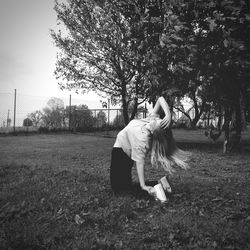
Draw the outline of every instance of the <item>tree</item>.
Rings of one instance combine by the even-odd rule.
[[[164,25],[171,28],[164,30],[160,42],[163,48],[162,55],[168,55],[169,63],[164,63],[167,65],[172,62],[176,62],[175,56],[170,54],[172,46],[174,48],[178,64],[174,63],[172,69],[176,70],[183,62],[185,70],[179,71],[178,76],[172,75],[167,71],[169,75],[159,74],[163,81],[159,84],[161,92],[169,92],[169,87],[163,82],[170,75],[169,82],[174,82],[173,86],[178,90],[172,92],[174,97],[187,96],[193,100],[196,115],[193,124],[199,119],[208,104],[209,108],[219,107],[219,114],[223,113],[224,119],[225,141],[230,142],[229,136],[231,124],[233,123],[236,134],[240,137],[243,119],[242,113],[246,104],[246,94],[249,87],[250,46],[249,38],[250,20],[250,4],[246,1],[212,1],[186,1],[180,4],[175,1],[170,1],[168,20]],[[179,40],[179,46],[175,46],[171,41],[171,30],[173,31],[172,38]],[[183,24],[176,27],[170,24],[176,23]],[[177,32],[182,29],[181,35]],[[185,52],[186,58],[182,57]],[[181,47],[183,52],[179,51]]]
[[[159,1],[117,1],[107,0],[99,6],[93,1],[83,1],[79,2],[69,1],[68,5],[57,3],[55,8],[58,15],[58,19],[63,22],[69,32],[68,36],[62,36],[61,31],[56,34],[53,30],[51,35],[62,52],[57,63],[56,74],[58,79],[65,80],[60,82],[62,88],[92,90],[107,94],[113,100],[121,100],[125,123],[134,118],[139,104],[139,98],[154,101],[159,94],[169,93],[169,89],[176,89],[181,86],[179,72],[184,73],[191,70],[185,63],[187,52],[183,52],[184,47],[188,50],[194,49],[185,45],[182,34],[186,27],[173,12],[169,12],[170,6]],[[133,102],[133,110],[129,113],[128,108]],[[163,16],[167,16],[166,21]]]
[[[29,114],[28,113],[28,118],[32,121],[33,125],[37,127],[40,122],[41,124],[41,122],[43,118],[43,113],[41,111],[37,110],[33,112]]]
[[[55,97],[51,98],[50,98],[47,103],[47,106],[52,110],[62,110],[64,107],[64,103],[62,99]]]
[[[230,137],[230,124],[234,123],[234,129],[239,139],[241,135],[243,117],[242,115],[244,108],[243,100],[246,90],[249,85],[249,69],[250,51],[248,34],[250,30],[250,12],[249,4],[245,1],[211,1],[202,4],[196,7],[198,31],[202,34],[203,44],[207,44],[206,48],[202,46],[202,50],[199,49],[197,57],[198,58],[196,68],[198,68],[200,76],[203,81],[201,86],[206,100],[212,102],[214,106],[220,107],[220,113],[224,110],[224,118],[225,142],[229,145]],[[204,13],[206,17],[204,20]]]
[[[176,98],[173,105],[173,108],[185,115],[188,120],[188,125],[190,128],[194,128],[202,116],[203,112],[204,112],[206,107],[208,106],[203,99],[199,98],[197,92],[190,92],[192,93],[191,98],[187,93],[184,98]],[[187,99],[189,104],[187,109],[184,107],[183,102],[187,102]],[[190,114],[192,111],[192,115]]]
[[[68,35],[63,35],[60,31],[57,33],[53,31],[51,33],[56,45],[62,51],[58,55],[58,59],[55,73],[60,83],[61,88],[73,89],[85,91],[92,90],[102,95],[107,95],[113,102],[117,102],[121,101],[123,110],[124,119],[126,123],[135,116],[137,107],[140,104],[139,97],[144,101],[146,97],[144,75],[147,68],[141,52],[147,48],[139,41],[144,39],[144,30],[142,26],[143,22],[136,22],[132,17],[125,17],[124,12],[123,1],[106,0],[103,4],[97,6],[96,1],[75,1],[69,0],[68,5],[56,3],[55,8],[59,21],[63,23],[68,31]],[[135,103],[130,118],[128,112],[128,107],[131,102]]]
[[[165,95],[173,108],[175,101],[186,96],[192,99],[195,115],[191,122],[193,127],[205,111],[218,107],[221,121],[222,113],[224,118],[225,141],[229,140],[230,124],[234,123],[235,130],[240,137],[242,126],[242,111],[246,105],[246,92],[249,87],[250,47],[249,29],[250,17],[250,5],[248,1],[219,1],[215,0],[195,1],[179,1],[175,0],[167,1],[158,0],[144,1],[117,1],[107,0],[98,5],[93,1],[69,1],[69,6],[57,4],[56,9],[59,18],[66,26],[71,34],[65,37],[52,31],[52,36],[63,52],[57,63],[57,77],[66,79],[66,85],[61,84],[62,87],[90,89],[106,93],[114,100],[122,99],[122,104],[125,123],[134,117],[138,106],[138,97],[147,98],[153,102],[158,95]],[[134,109],[129,117],[129,108],[132,102]]]
[[[47,108],[46,106],[43,110],[43,113],[42,120],[45,126],[51,128],[56,129],[60,128],[65,127],[65,121],[64,104],[62,99],[53,97],[55,98],[48,99],[50,100],[47,103]]]
[[[97,124],[98,127],[102,127],[106,125],[107,123],[107,118],[106,113],[101,110],[101,112],[100,110],[97,114],[96,120]]]
[[[125,127],[123,126],[125,125],[123,116],[121,114],[117,114],[114,119],[112,124],[113,124],[114,127],[118,129],[121,128]]]
[[[31,119],[27,118],[26,117],[23,121],[23,126],[27,127],[32,126],[33,126],[33,123]]]
[[[11,118],[7,118],[7,127],[10,127],[11,125]]]
[[[95,123],[95,119],[94,118],[91,110],[89,110],[88,106],[83,104],[84,105],[73,106],[71,107],[72,115],[71,127],[72,127],[74,131],[80,131],[89,130],[93,128]]]

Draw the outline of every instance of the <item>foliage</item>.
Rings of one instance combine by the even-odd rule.
[[[95,120],[93,116],[92,111],[88,109],[88,106],[83,104],[84,105],[73,106],[71,107],[72,113],[72,118],[70,126],[75,131],[82,131],[88,129],[93,128],[95,123]]]
[[[250,7],[248,1],[204,1],[171,1],[167,4],[163,6],[162,11],[167,14],[164,19],[164,28],[160,38],[160,45],[162,49],[155,51],[158,56],[155,63],[157,70],[151,77],[157,80],[155,85],[154,90],[158,94],[162,93],[171,97],[170,100],[178,109],[177,101],[184,96],[191,98],[195,115],[193,119],[186,114],[191,122],[191,126],[195,126],[204,113],[216,112],[215,107],[219,110],[219,120],[221,120],[221,114],[223,114],[225,123],[223,127],[225,131],[225,137],[227,141],[229,140],[230,124],[235,123],[234,129],[240,137],[244,117],[243,112],[246,105],[246,94],[249,87],[250,48],[249,44],[250,18]]]
[[[33,125],[33,123],[31,119],[27,118],[26,117],[23,121],[23,126],[24,126],[28,127]]]
[[[120,114],[116,115],[116,116],[113,121],[113,126],[117,128],[123,128],[125,125],[123,116]]]
[[[141,55],[142,46],[138,43],[141,35],[143,37],[143,30],[141,27],[141,22],[134,22],[133,18],[126,19],[121,10],[121,3],[111,0],[107,0],[101,6],[97,5],[95,1],[69,1],[68,5],[56,3],[55,9],[57,13],[59,21],[64,24],[67,30],[67,34],[63,35],[60,31],[57,33],[52,30],[52,36],[56,44],[62,52],[59,54],[55,73],[60,83],[61,88],[76,89],[80,89],[84,91],[92,90],[110,97],[113,102],[121,101],[124,112],[124,118],[126,123],[135,116],[139,96],[145,100],[145,85],[143,79],[146,67]],[[128,114],[128,105],[132,101],[136,104],[130,118]]]
[[[64,105],[63,100],[62,99],[53,97],[55,98],[48,99],[50,100],[47,103],[47,107],[46,107],[43,109],[43,113],[42,120],[45,127],[54,128],[60,128],[65,127]]]
[[[60,110],[64,108],[64,103],[62,99],[55,97],[51,98],[50,98],[47,103],[47,106],[52,110]]]
[[[42,121],[43,117],[43,113],[39,110],[37,110],[33,112],[29,114],[28,113],[28,117],[32,122],[34,126],[38,126]]]
[[[160,42],[163,49],[162,51],[170,61],[177,62],[177,66],[174,63],[172,67],[176,73],[178,70],[178,76],[173,75],[174,87],[178,89],[173,92],[175,97],[178,92],[181,96],[186,95],[193,100],[194,104],[195,116],[194,125],[198,120],[204,110],[205,105],[213,102],[216,104],[226,105],[231,102],[236,102],[239,98],[239,91],[244,92],[246,88],[246,78],[250,79],[247,68],[249,65],[249,39],[247,35],[249,32],[249,4],[245,1],[186,1],[181,4],[173,1],[168,8],[169,12],[166,24],[168,28],[163,34]],[[169,51],[172,45],[175,50],[172,56]],[[173,44],[171,37],[175,38],[179,44]],[[167,85],[162,84],[168,94],[169,90]],[[180,66],[184,62],[184,68]],[[169,66],[169,63],[164,64]]]
[[[67,27],[69,33],[64,36],[60,33],[52,32],[52,36],[61,51],[57,64],[56,73],[59,79],[66,81],[60,85],[64,88],[90,89],[106,93],[114,100],[121,100],[125,124],[134,117],[138,106],[138,98],[142,97],[154,102],[158,95],[164,95],[172,106],[178,107],[178,101],[186,96],[193,101],[194,117],[188,117],[193,128],[204,114],[212,112],[215,107],[219,112],[219,121],[224,117],[224,124],[225,136],[228,141],[230,123],[234,123],[236,131],[240,136],[244,119],[243,112],[247,104],[247,90],[250,86],[249,80],[250,54],[250,41],[248,36],[250,27],[250,6],[248,1],[218,1],[214,0],[196,1],[189,0],[185,1],[116,1],[109,0],[105,1],[89,1],[76,2],[70,1],[68,5],[56,4],[58,19]],[[128,108],[132,101],[134,109],[130,116]]]
[[[107,117],[105,112],[101,110],[97,113],[97,115],[96,119],[97,127],[104,127],[107,123]]]
[[[100,128],[107,128],[108,122],[109,124],[107,114],[111,113],[109,109],[97,110],[90,110],[86,104],[79,105],[67,106],[64,108],[63,100],[56,98],[52,98],[47,102],[47,106],[42,109],[43,111],[37,110],[29,114],[28,117],[35,127],[39,127],[39,132],[44,132],[46,133],[50,131],[52,132],[69,130],[76,131],[90,131],[97,130]]]

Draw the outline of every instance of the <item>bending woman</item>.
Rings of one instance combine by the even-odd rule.
[[[144,119],[135,119],[129,122],[129,124],[122,130],[118,133],[112,152],[110,175],[111,186],[114,192],[125,191],[130,189],[132,182],[131,170],[135,161],[138,177],[141,188],[151,194],[150,190],[152,187],[145,184],[144,172],[145,164],[145,158],[149,152],[151,155],[151,165],[154,167],[161,167],[170,174],[174,173],[174,168],[178,166],[184,169],[188,167],[187,162],[187,154],[183,151],[177,148],[170,126],[171,120],[171,113],[168,105],[164,98],[160,97],[157,101],[152,112],[150,114],[148,118]],[[163,109],[165,115],[163,119],[159,118],[160,109]]]

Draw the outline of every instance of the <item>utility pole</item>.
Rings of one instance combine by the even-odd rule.
[[[9,127],[9,112],[10,110],[8,108],[7,120],[6,125],[7,123],[7,127]]]
[[[13,131],[15,134],[15,127],[16,123],[15,125],[16,119],[16,90],[15,88],[14,95],[14,124]]]

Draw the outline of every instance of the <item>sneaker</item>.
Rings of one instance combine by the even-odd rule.
[[[159,184],[160,182],[165,192],[170,193],[172,193],[172,189],[166,176],[162,177],[159,181]]]
[[[166,198],[165,192],[163,188],[161,183],[158,184],[154,186],[154,190],[155,194],[154,195],[156,200],[158,200],[162,202],[163,203],[168,201],[167,196]]]

